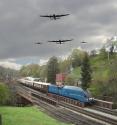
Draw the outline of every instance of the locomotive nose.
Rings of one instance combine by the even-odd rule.
[[[93,98],[89,98],[90,101],[95,99]]]
[[[89,102],[93,104],[94,102],[95,104],[95,102],[94,98],[89,98]]]

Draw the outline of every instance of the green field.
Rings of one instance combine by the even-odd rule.
[[[0,114],[2,114],[2,117],[3,125],[68,125],[64,123],[62,123],[52,118],[40,111],[35,107],[0,107]]]

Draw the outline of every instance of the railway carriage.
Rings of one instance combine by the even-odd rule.
[[[33,82],[33,87],[38,90],[42,92],[47,93],[48,91],[48,87],[50,84],[51,83],[38,82]]]
[[[47,93],[48,91],[48,87],[50,84],[51,83],[47,83],[41,82],[39,78],[37,78],[27,77],[23,79],[19,79],[18,81],[26,86],[33,88],[40,91],[44,93]]]

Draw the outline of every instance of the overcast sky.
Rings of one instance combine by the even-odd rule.
[[[103,44],[106,39],[116,35],[117,23],[117,0],[0,0],[0,65],[12,65],[12,67],[20,67],[20,65],[32,63],[42,63],[46,61],[49,57],[54,56],[62,56],[66,55],[74,48],[81,48],[88,51],[96,48],[100,48]],[[69,16],[63,17],[60,19],[55,21],[47,18],[41,18],[40,15],[45,15],[47,14],[70,14]],[[72,41],[61,45],[53,43],[49,43],[46,41],[51,40],[67,39],[75,39]],[[42,42],[42,45],[36,45],[35,42]],[[81,44],[82,41],[86,41],[88,44]]]

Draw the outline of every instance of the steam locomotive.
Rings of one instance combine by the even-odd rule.
[[[27,86],[35,89],[47,94],[49,94],[47,93],[57,95],[59,96],[68,98],[74,100],[79,101],[81,103],[87,104],[91,104],[93,102],[93,98],[90,97],[87,91],[86,91],[79,87],[73,86],[64,86],[60,87],[49,83],[41,82],[39,78],[25,77],[27,78],[19,79],[18,81],[23,84]]]

